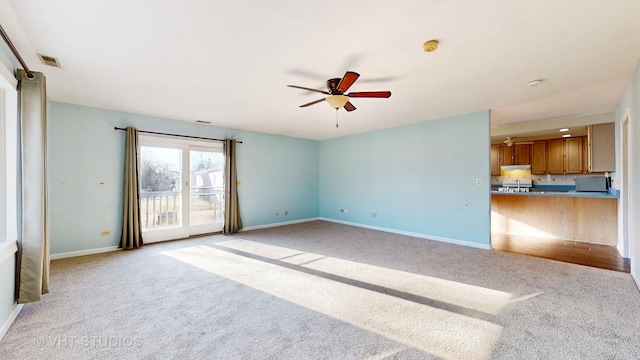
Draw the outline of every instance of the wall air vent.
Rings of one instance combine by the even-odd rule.
[[[43,64],[46,65],[54,67],[61,68],[61,66],[57,58],[41,54],[38,53],[38,56]]]
[[[207,124],[211,124],[211,122],[207,121],[200,120],[196,120],[197,123]]]

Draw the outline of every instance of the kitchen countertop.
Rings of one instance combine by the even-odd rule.
[[[519,196],[536,196],[559,197],[569,197],[592,198],[604,198],[617,199],[619,198],[618,193],[598,192],[577,192],[574,190],[567,190],[561,191],[550,189],[534,189],[536,191],[526,192],[502,192],[492,189],[491,192],[492,195]]]

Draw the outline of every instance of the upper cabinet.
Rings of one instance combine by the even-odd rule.
[[[588,145],[587,157],[588,161],[588,171],[592,173],[603,172],[611,172],[615,171],[615,130],[614,123],[607,123],[603,124],[592,125],[588,127],[587,139]]]
[[[507,136],[509,140],[514,139],[513,146],[498,144],[492,146],[492,166],[491,171],[492,175],[499,175],[499,165],[524,165],[531,164],[531,174],[573,174],[615,172],[615,126],[613,122],[571,128],[571,137],[561,138],[562,133],[552,133],[521,135]]]
[[[530,150],[531,145],[529,144],[516,144],[512,147],[516,148],[514,150],[515,165],[528,165],[531,163]]]
[[[531,146],[531,174],[547,174],[547,141],[535,141]]]
[[[564,155],[565,157],[564,148],[564,139],[555,139],[546,141],[547,145],[547,171],[544,173],[555,174],[564,174]]]
[[[491,175],[500,175],[501,171],[500,166],[505,165],[526,165],[530,164],[531,155],[530,146],[529,144],[515,144],[511,146],[503,145],[492,145],[490,154],[491,160]]]
[[[565,170],[564,168],[566,174],[578,174],[586,172],[584,167],[583,154],[583,147],[584,137],[573,137],[571,138],[567,138],[564,140],[565,144]]]
[[[501,148],[500,155],[501,153],[500,160],[500,164],[503,165],[514,165],[515,163],[515,155],[514,146],[510,146],[502,145]]]
[[[500,145],[494,145],[492,146],[491,147],[490,157],[491,171],[491,175],[499,175],[501,174],[500,163]]]

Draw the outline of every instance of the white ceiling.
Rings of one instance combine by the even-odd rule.
[[[640,58],[640,0],[493,0],[475,1],[463,0],[337,1],[272,0],[268,1],[144,0],[8,0],[0,2],[0,21],[31,69],[46,73],[50,100],[189,121],[203,120],[219,126],[320,140],[488,109],[492,111],[492,126],[544,119],[615,111]],[[340,77],[349,69],[362,75],[349,91],[391,90],[390,99],[352,99],[356,112],[339,111],[340,128],[335,127],[336,113],[325,102],[301,109],[299,105],[318,99],[323,95],[285,87],[290,84],[323,89],[327,78]],[[41,65],[37,53],[59,58],[61,69]],[[422,43],[436,38],[441,45],[435,53],[424,53]],[[527,81],[540,78],[545,80],[541,86],[527,87]]]

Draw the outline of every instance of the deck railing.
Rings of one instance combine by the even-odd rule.
[[[140,202],[141,220],[143,229],[152,229],[161,227],[178,226],[181,224],[182,212],[182,194],[178,191],[150,191],[150,192],[140,192]],[[190,217],[191,224],[205,223],[210,222],[221,222],[223,214],[223,200],[222,196],[223,192],[221,189],[205,188],[191,188]]]

